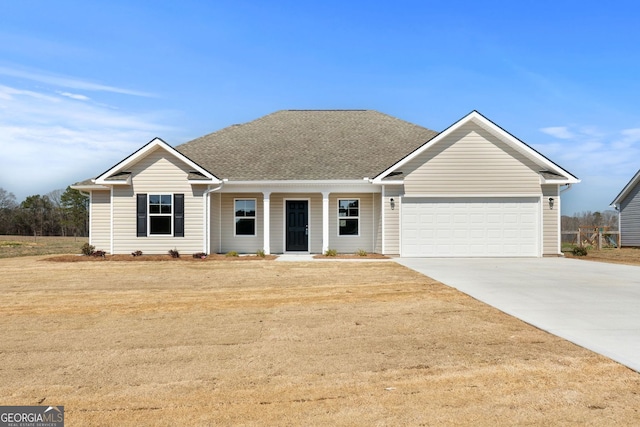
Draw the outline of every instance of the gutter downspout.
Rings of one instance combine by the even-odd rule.
[[[210,194],[214,192],[218,191],[223,188],[224,184],[229,180],[227,179],[223,179],[218,187],[212,188],[211,189],[209,185],[207,190],[203,194],[203,222],[204,226],[203,228],[204,232],[203,239],[203,252],[209,255],[210,251]]]

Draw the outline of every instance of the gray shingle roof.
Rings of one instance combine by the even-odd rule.
[[[437,132],[398,119],[376,111],[366,110],[282,110],[244,124],[231,126],[176,147],[178,151],[194,161],[217,177],[236,180],[323,180],[373,178],[435,136]]]

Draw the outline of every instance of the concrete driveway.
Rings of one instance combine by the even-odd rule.
[[[397,258],[396,262],[426,275],[537,327],[601,354],[640,372],[640,267],[561,258],[490,259],[480,258],[467,259]]]

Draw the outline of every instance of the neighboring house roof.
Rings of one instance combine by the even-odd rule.
[[[344,180],[372,178],[435,136],[436,132],[379,112],[370,110],[282,110],[244,124],[231,126],[176,147],[177,151],[192,159],[196,159],[200,165],[216,176],[234,181],[270,180]]]
[[[639,170],[610,204],[611,206],[615,206],[620,204],[638,184],[640,181],[640,170]]]

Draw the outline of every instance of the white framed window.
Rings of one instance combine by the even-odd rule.
[[[256,236],[256,199],[234,199],[234,203],[235,235],[240,236]]]
[[[355,236],[359,236],[359,199],[338,199],[338,234],[342,236],[346,236],[350,235]]]
[[[180,193],[172,194],[152,194],[140,193],[136,195],[136,237],[159,236],[164,236],[185,237],[185,195]]]
[[[171,194],[150,194],[148,197],[148,209],[149,231],[149,235],[173,235],[173,198]]]

